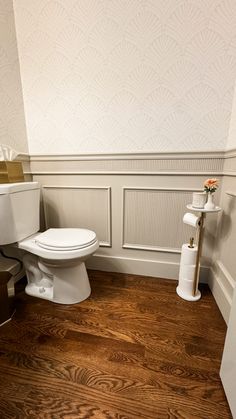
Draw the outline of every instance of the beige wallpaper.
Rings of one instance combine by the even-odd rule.
[[[5,144],[12,147],[18,151],[27,153],[28,149],[26,134],[23,103],[17,48],[12,0],[1,0],[0,3],[0,144]]]
[[[226,148],[227,150],[236,149],[236,85],[235,85],[233,101],[231,115],[229,130],[229,134],[227,140]]]
[[[140,152],[218,150],[225,148],[228,133],[234,83],[236,75],[236,0],[230,0],[39,0],[14,0],[16,25],[30,153],[71,153]]]

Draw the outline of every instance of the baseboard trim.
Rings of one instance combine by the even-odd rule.
[[[109,256],[105,255],[95,254],[86,264],[89,269],[96,269],[105,271],[134,274],[171,279],[177,279],[178,275],[179,265],[178,263],[157,261],[155,260],[138,259],[115,256]]]
[[[209,279],[208,283],[212,293],[221,312],[226,324],[228,324],[231,307],[234,288],[234,282],[231,276],[227,270],[224,266],[220,261],[216,261],[216,263],[211,267],[209,275]]]
[[[160,261],[147,259],[128,258],[124,257],[95,254],[86,263],[87,268],[90,269],[112,272],[127,273],[154,277],[168,279],[178,280],[179,270],[179,263],[173,262]],[[209,268],[202,266],[201,269],[201,279],[200,279],[202,283],[207,283],[209,272]]]

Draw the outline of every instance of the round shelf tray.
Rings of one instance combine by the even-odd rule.
[[[188,204],[187,207],[189,209],[196,212],[209,213],[216,213],[222,210],[221,209],[219,206],[216,206],[214,209],[210,210],[202,208],[196,208],[194,207],[190,204]]]

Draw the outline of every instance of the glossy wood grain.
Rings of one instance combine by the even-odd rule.
[[[17,311],[11,322],[0,329],[0,418],[6,418],[91,419],[121,419],[136,418],[151,419],[180,418],[187,419],[232,418],[230,413],[219,376],[219,370],[226,330],[226,326],[207,286],[202,289],[203,298],[194,304],[180,299],[175,293],[176,281],[121,274],[89,271],[92,290],[91,298],[79,304],[68,306],[60,305],[27,296],[22,291],[17,294]]]

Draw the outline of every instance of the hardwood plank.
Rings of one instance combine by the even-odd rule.
[[[212,417],[221,418],[227,410],[222,405],[220,414],[216,412],[217,404],[206,402],[201,399],[201,406],[198,399],[195,400],[189,397],[172,392],[156,391],[153,390],[153,397],[147,405],[147,398],[143,396],[143,400],[139,398],[133,399],[125,397],[116,392],[104,391],[104,388],[96,388],[79,383],[59,379],[51,377],[45,380],[45,375],[41,372],[37,372],[32,376],[31,372],[25,372],[25,374],[20,376],[15,368],[12,370],[10,366],[8,373],[4,367],[2,373],[6,375],[10,373],[11,377],[17,382],[21,384],[26,384],[29,380],[34,387],[36,394],[44,393],[48,396],[53,398],[55,394],[63,400],[79,400],[91,404],[95,401],[100,405],[108,406],[111,410],[125,413],[130,417],[151,418],[158,417],[176,406],[181,406],[181,411],[191,411],[196,415],[197,413],[200,417],[207,418]]]
[[[79,382],[85,385],[111,392],[122,394],[126,397],[137,398],[144,401],[148,399],[154,403],[158,394],[164,395],[171,391],[173,394],[204,398],[208,397],[208,399],[218,403],[225,403],[224,394],[219,384],[220,381],[218,376],[212,376],[208,375],[202,371],[196,370],[192,371],[192,376],[194,373],[195,383],[190,380],[191,377],[184,375],[185,371],[179,367],[175,366],[175,377],[181,377],[173,381],[172,371],[170,365],[168,370],[162,366],[155,373],[143,374],[140,368],[138,375],[135,367],[136,374],[133,374],[132,367],[125,371],[122,369],[119,374],[114,375],[108,366],[98,369],[98,366],[88,366],[88,362],[81,359],[77,363],[62,362],[61,359],[54,354],[54,359],[47,356],[41,356],[31,355],[24,353],[6,351],[1,359],[2,371],[5,366],[8,373],[16,368],[29,371],[35,374],[35,372],[43,374],[48,379],[50,376],[62,379],[66,381]]]
[[[176,281],[139,276],[89,271],[92,289],[92,296],[83,303],[71,306],[63,306],[27,296],[21,291],[17,296],[17,311],[12,321],[0,329],[0,417],[7,418],[102,418],[142,418],[149,419],[180,418],[187,419],[232,418],[218,374],[226,330],[225,324],[208,288],[203,286],[203,297],[199,302],[191,304],[180,299],[175,293]]]

